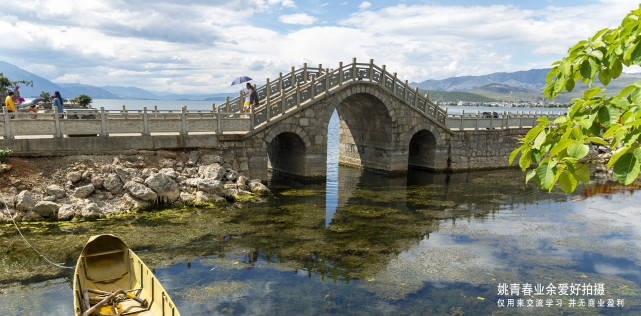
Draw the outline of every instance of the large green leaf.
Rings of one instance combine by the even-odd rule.
[[[617,79],[620,75],[622,73],[623,67],[622,63],[617,59],[615,59],[610,69],[610,74],[612,78],[613,79]]]
[[[530,151],[529,147],[527,150],[523,151],[519,161],[519,165],[523,171],[530,167],[531,163],[531,158]]]
[[[540,188],[547,190],[551,189],[551,187],[554,183],[555,178],[556,176],[555,172],[556,168],[555,169],[555,164],[551,163],[542,163],[536,170],[535,181]]]
[[[585,60],[581,63],[580,70],[581,76],[586,79],[590,79],[592,71],[590,62],[588,61],[590,60]]]
[[[510,156],[509,157],[509,165],[512,165],[513,161],[517,154],[521,151],[521,147],[518,148],[511,152]]]
[[[559,142],[555,145],[552,148],[549,153],[549,156],[552,157],[554,156],[561,151],[565,149],[571,144],[575,142],[575,140],[571,139],[567,139]]]
[[[587,155],[589,151],[589,147],[587,144],[573,143],[568,146],[567,151],[568,155],[578,160],[583,158]]]
[[[585,165],[581,164],[576,164],[574,170],[574,174],[575,178],[576,178],[582,182],[587,184],[590,180],[590,172],[589,168]]]
[[[617,122],[620,116],[620,111],[618,108],[611,106],[602,106],[598,111],[598,117],[599,121],[603,126],[607,128],[612,124]]]
[[[599,71],[598,77],[600,82],[605,86],[607,86],[610,82],[612,78],[611,77],[609,71],[608,71],[604,69],[604,70]]]
[[[545,142],[547,137],[547,133],[544,131],[542,131],[535,139],[532,147],[536,149],[540,149],[541,145]]]
[[[621,183],[627,185],[633,182],[638,176],[641,166],[641,162],[637,159],[633,153],[628,152],[621,156],[614,165],[613,172],[616,179]]]
[[[561,174],[559,178],[559,185],[562,190],[567,193],[572,193],[576,188],[578,182],[574,175],[567,170],[566,170],[561,173]]]
[[[531,180],[536,174],[536,170],[529,170],[526,175],[526,177],[525,182],[528,183],[530,179]]]

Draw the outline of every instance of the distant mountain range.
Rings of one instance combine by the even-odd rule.
[[[43,90],[51,94],[55,91],[59,91],[64,98],[72,98],[82,94],[88,95],[95,99],[142,99],[165,100],[191,100],[220,101],[225,100],[225,97],[235,97],[238,93],[214,93],[205,95],[157,93],[134,87],[106,86],[100,87],[78,83],[54,83],[44,78],[6,62],[0,61],[0,72],[13,81],[22,80],[33,81],[33,87],[27,86],[20,84],[20,92],[22,97],[38,97]]]
[[[418,87],[422,93],[428,93],[431,100],[446,101],[475,101],[480,102],[503,101],[526,101],[537,102],[542,100],[542,92],[546,82],[546,77],[550,69],[533,69],[525,71],[520,71],[509,73],[503,72],[479,76],[467,76],[455,77],[439,80],[427,80],[417,83],[411,83],[411,87]],[[54,83],[46,79],[8,63],[0,61],[0,72],[12,80],[28,80],[33,81],[33,87],[21,86],[20,92],[23,97],[38,97],[41,91],[49,92],[60,91],[64,97],[71,98],[85,93],[95,99],[142,99],[165,100],[190,100],[223,101],[227,96],[236,97],[237,93],[214,93],[205,95],[157,93],[135,87],[109,86],[100,87],[78,83]],[[608,87],[609,94],[615,94],[624,87],[641,80],[641,74],[623,74],[617,79],[612,81]],[[567,103],[572,99],[578,97],[587,89],[587,85],[578,84],[573,92],[561,94],[554,102],[561,103]]]

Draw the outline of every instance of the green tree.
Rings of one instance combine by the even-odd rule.
[[[568,55],[560,61],[555,62],[547,77],[547,85],[544,90],[544,97],[552,99],[560,93],[573,90],[577,81],[590,85],[581,98],[574,99],[566,115],[551,121],[546,118],[540,118],[537,126],[533,128],[518,142],[522,145],[511,153],[509,160],[510,165],[520,153],[519,164],[523,171],[529,170],[526,175],[526,182],[533,178],[542,189],[551,190],[557,182],[564,192],[573,192],[579,181],[586,183],[590,180],[590,172],[587,166],[581,162],[588,155],[590,143],[606,145],[613,153],[607,164],[607,168],[613,168],[614,177],[622,184],[629,184],[636,179],[641,169],[641,150],[639,137],[641,133],[641,81],[636,82],[611,97],[603,93],[605,89],[592,85],[598,80],[604,87],[621,75],[623,68],[641,64],[641,6],[628,14],[623,20],[620,26],[614,29],[603,29],[587,40],[582,40],[568,50]]]
[[[4,99],[9,91],[12,91],[18,83],[21,83],[26,85],[27,86],[33,86],[33,81],[27,81],[25,80],[13,81],[8,78],[3,75],[5,74],[0,72],[0,96],[2,99],[3,105],[4,103]]]
[[[48,105],[52,103],[51,93],[44,91],[40,91],[42,92],[38,95],[44,100],[42,100],[44,104],[48,104]]]
[[[82,94],[77,97],[78,103],[80,105],[84,107],[88,107],[89,103],[90,105],[92,101],[92,98],[89,96],[85,94]]]

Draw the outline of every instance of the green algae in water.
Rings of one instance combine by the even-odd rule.
[[[177,295],[182,296],[186,299],[202,304],[208,303],[212,299],[218,299],[233,296],[239,296],[249,289],[251,287],[243,282],[231,281],[218,281],[212,284],[204,286],[197,286],[178,293]]]

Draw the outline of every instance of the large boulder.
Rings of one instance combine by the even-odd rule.
[[[128,207],[132,209],[134,209],[143,210],[151,207],[152,203],[151,202],[136,198],[128,193],[123,194],[123,203]]]
[[[79,206],[81,211],[80,210],[80,215],[85,218],[91,219],[95,218],[100,217],[101,213],[100,209],[96,203],[90,203]]]
[[[93,184],[89,184],[84,186],[83,186],[76,188],[76,189],[73,194],[74,197],[83,199],[91,195],[95,190],[95,188]]]
[[[266,186],[260,182],[250,182],[248,186],[251,192],[261,195],[267,194],[272,191],[270,191],[267,186]]]
[[[103,183],[103,187],[107,190],[113,194],[117,194],[121,192],[123,188],[123,183],[120,179],[116,174],[109,174]]]
[[[74,183],[82,179],[82,173],[78,171],[72,171],[67,174],[66,178],[73,183]]]
[[[159,202],[171,203],[175,201],[179,198],[180,192],[178,184],[172,179],[168,176],[162,173],[155,173],[146,179],[145,182],[146,185],[157,193]]]
[[[58,185],[52,184],[54,185],[50,185],[45,188],[45,192],[47,195],[55,197],[55,199],[60,199],[65,197],[66,195],[64,188]]]
[[[226,199],[218,195],[211,193],[201,191],[197,191],[196,194],[195,201],[198,202],[202,203],[209,202],[217,202],[226,201]]]
[[[204,179],[207,178],[212,178],[216,180],[221,180],[226,171],[224,167],[217,163],[214,164],[204,165],[199,167],[198,172],[199,177]]]
[[[120,179],[122,183],[125,183],[132,180],[134,178],[138,176],[138,172],[136,169],[132,168],[124,168],[118,165],[114,165],[113,167],[112,165],[112,170],[117,174]]]
[[[207,155],[202,155],[199,160],[201,165],[206,165],[222,163],[223,162],[223,158],[219,155],[205,154]]]
[[[159,170],[159,173],[162,173],[168,176],[173,179],[175,179],[180,175],[172,168],[161,168],[163,169]]]
[[[220,180],[218,180],[211,178],[208,178],[204,179],[200,179],[200,180],[197,184],[197,186],[198,190],[211,193],[216,193],[221,191],[223,187],[223,186]]]
[[[15,208],[19,211],[25,211],[27,212],[32,211],[36,204],[36,200],[35,200],[30,192],[26,190],[22,190],[16,197],[15,200],[16,206]]]
[[[71,204],[65,204],[59,207],[57,215],[58,220],[69,220],[73,218],[78,212],[75,206]]]
[[[125,183],[124,187],[132,196],[145,201],[150,202],[155,202],[158,198],[157,193],[143,184],[132,181],[128,181],[130,182]]]
[[[53,218],[57,216],[57,213],[60,207],[60,205],[56,203],[48,201],[42,201],[37,203],[34,207],[32,211],[41,216],[44,218]]]

